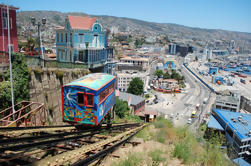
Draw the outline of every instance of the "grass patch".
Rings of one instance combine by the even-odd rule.
[[[130,153],[127,159],[122,160],[118,163],[114,165],[117,166],[133,166],[142,165],[142,163],[143,159],[144,159],[142,154],[140,153]]]
[[[156,121],[153,123],[156,129],[157,128],[164,128],[168,127],[169,128],[173,126],[171,121],[163,118],[164,117],[158,117]]]
[[[137,138],[141,138],[145,141],[151,140],[152,136],[153,138],[153,134],[150,130],[150,127],[148,126],[146,127],[137,133],[136,136]]]
[[[163,157],[163,152],[161,150],[155,149],[157,150],[151,151],[147,154],[152,158],[153,164],[154,165],[159,165],[159,163],[163,162],[167,159]]]
[[[156,141],[164,144],[166,139],[165,138],[166,133],[165,130],[161,130],[157,131],[157,132],[155,136],[157,137],[155,139]]]

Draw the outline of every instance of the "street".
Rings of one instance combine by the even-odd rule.
[[[179,61],[179,66],[181,73],[185,78],[186,83],[186,87],[184,92],[175,94],[165,94],[160,92],[152,91],[153,95],[157,95],[158,103],[150,105],[146,105],[146,110],[152,110],[156,111],[161,114],[166,115],[172,120],[175,126],[181,126],[186,125],[191,117],[192,112],[196,109],[196,104],[201,104],[196,114],[196,118],[192,118],[191,124],[192,128],[197,128],[201,122],[205,114],[209,112],[212,104],[214,100],[212,98],[213,94],[211,94],[208,88],[207,88],[185,68],[183,66],[181,61]],[[153,78],[153,76],[156,64],[152,63],[150,71],[150,78]],[[208,98],[208,102],[204,104],[203,101],[206,98]]]

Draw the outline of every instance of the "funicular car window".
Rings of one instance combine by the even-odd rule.
[[[77,104],[81,106],[84,106],[85,102],[85,99],[84,101],[85,97],[84,93],[80,92],[78,92],[77,95]]]
[[[94,106],[94,95],[92,94],[86,94],[86,105],[92,107]]]
[[[112,91],[113,93],[114,87],[114,83],[113,83],[110,85],[104,90],[99,94],[99,102],[102,102]]]

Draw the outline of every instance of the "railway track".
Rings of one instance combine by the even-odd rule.
[[[75,130],[75,127],[70,126],[64,127],[65,126],[46,128],[35,128],[12,130],[6,130],[4,131],[0,129],[0,164],[15,165],[24,165],[28,164],[39,165],[65,165],[65,163],[72,165],[84,165],[94,161],[110,152],[124,142],[125,142],[141,129],[144,125],[137,123],[130,124],[117,124],[108,129],[104,126],[98,129]]]

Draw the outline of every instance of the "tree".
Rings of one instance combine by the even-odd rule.
[[[13,81],[14,97],[15,103],[17,103],[23,100],[29,100],[29,76],[27,64],[26,64],[24,55],[19,54],[15,54],[12,56],[12,60],[13,70],[12,69],[13,77]],[[1,91],[0,99],[0,103],[1,101],[0,107],[1,109],[4,108],[11,106],[11,100],[10,95],[11,97],[10,86],[10,77],[9,70],[8,72],[5,76],[5,80],[7,81],[1,82],[0,83],[0,93]]]
[[[195,60],[196,61],[198,61],[198,57],[196,55]]]
[[[167,35],[163,38],[166,42],[169,42],[169,39]]]
[[[163,78],[166,79],[170,79],[171,77],[171,76],[168,71],[165,73],[164,72]]]
[[[127,101],[120,100],[120,99],[116,97],[115,100],[115,104],[116,102],[115,107],[115,111],[116,115],[120,118],[124,118],[127,113],[128,115],[128,113],[130,109],[128,105]]]
[[[30,37],[30,38],[27,39],[26,48],[28,48],[29,51],[33,51],[35,47],[38,47],[37,41],[34,39]]]
[[[154,74],[156,76],[161,77],[163,75],[163,71],[161,70],[156,70]]]
[[[144,93],[143,87],[144,85],[143,81],[141,80],[137,77],[135,78],[130,82],[129,87],[127,91],[129,93],[136,95],[140,95]]]

